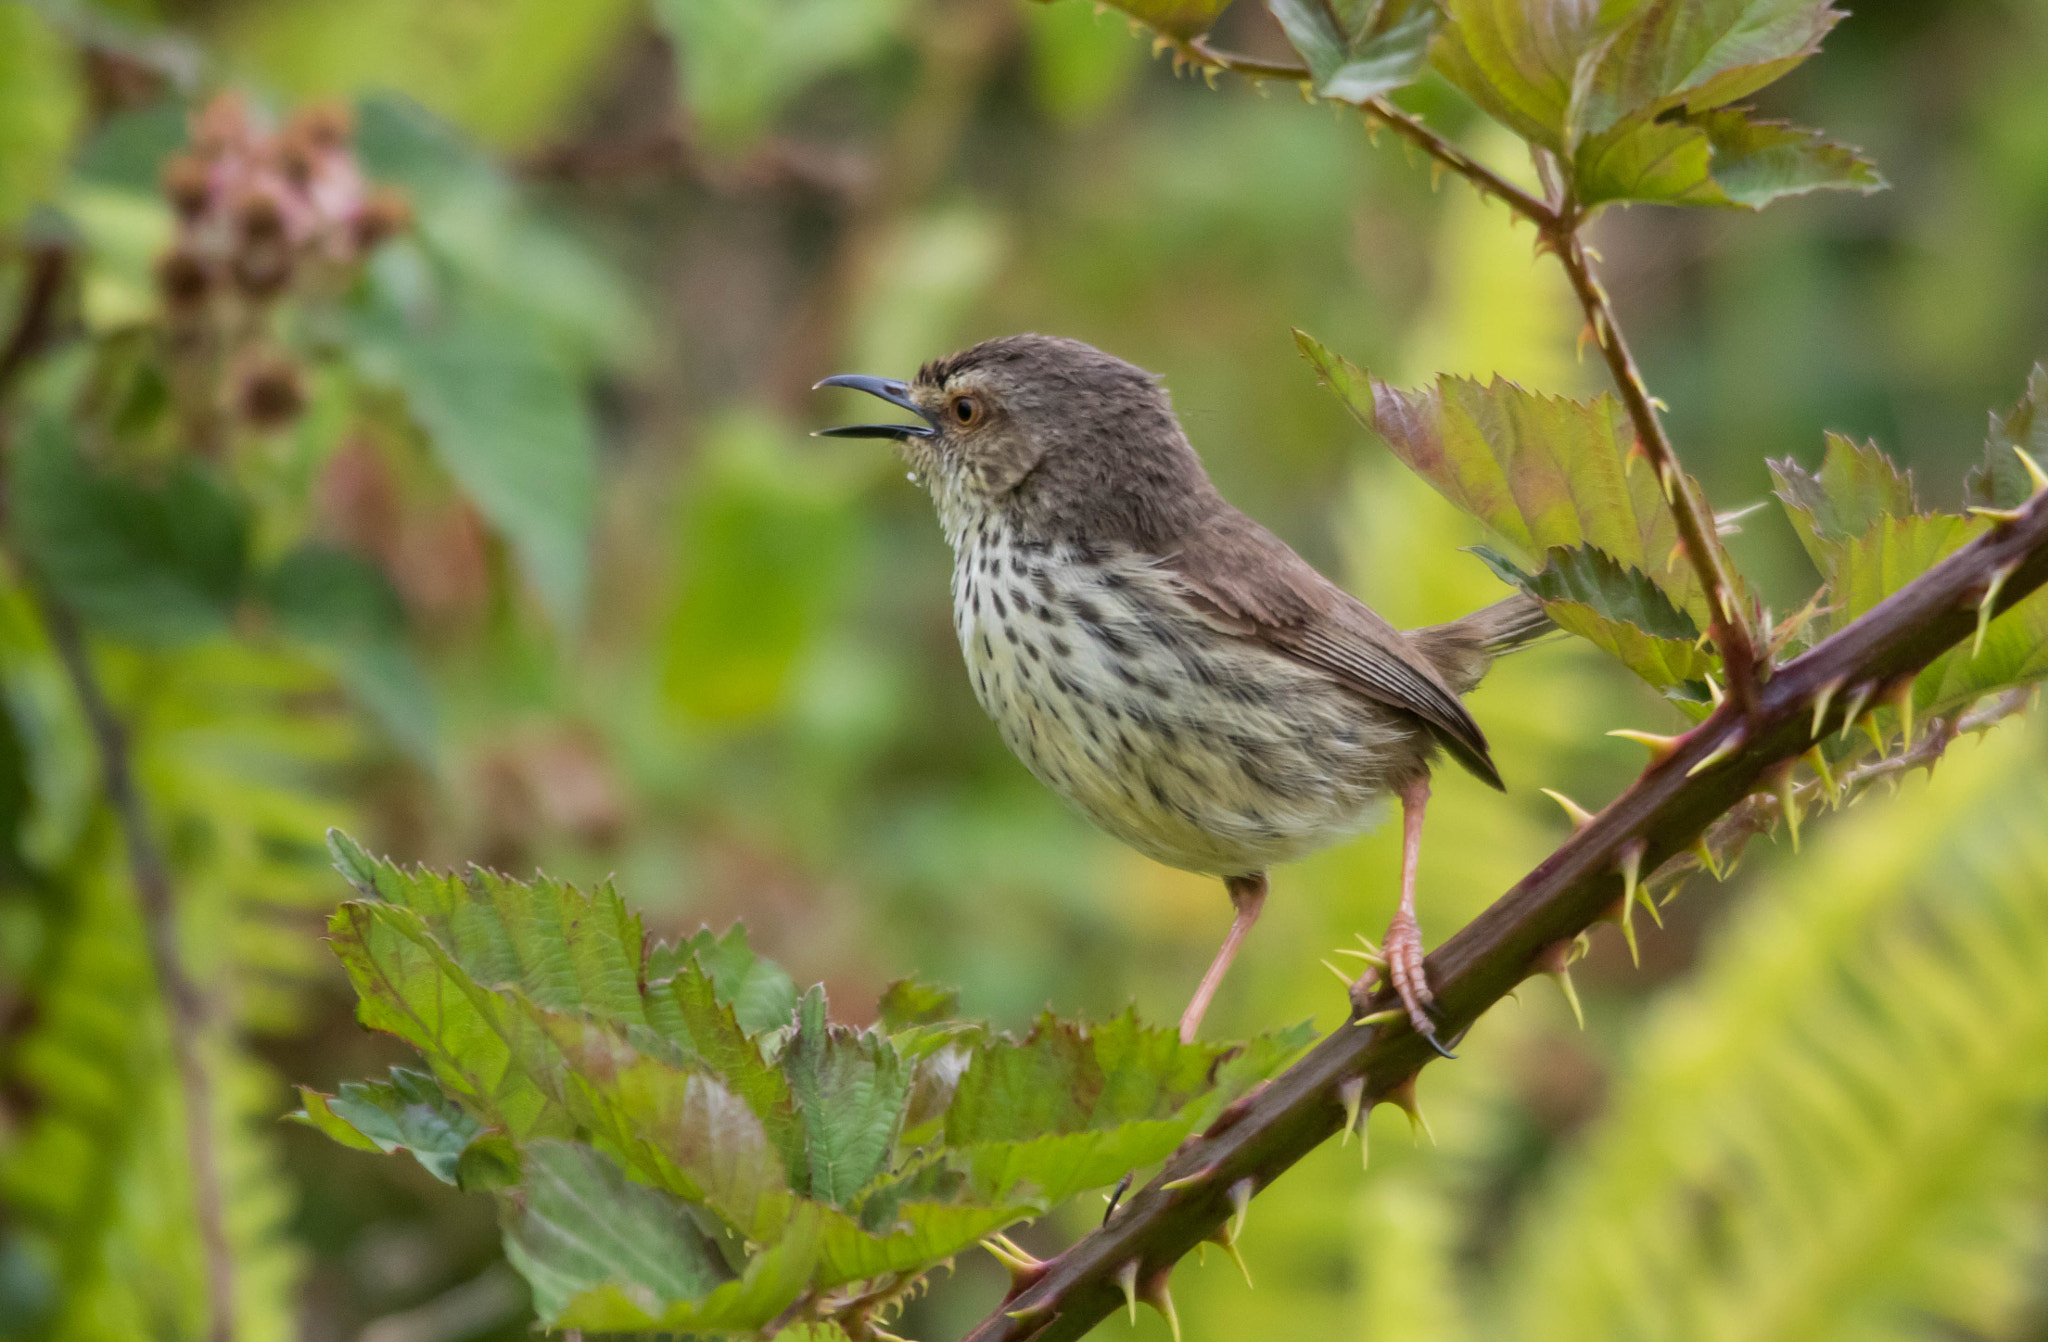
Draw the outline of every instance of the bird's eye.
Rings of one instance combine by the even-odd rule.
[[[951,411],[957,422],[964,427],[971,426],[979,422],[983,414],[982,402],[975,396],[963,394],[953,397],[950,404]]]

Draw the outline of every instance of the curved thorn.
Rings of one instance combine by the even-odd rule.
[[[1809,735],[1816,740],[1821,740],[1825,718],[1835,696],[1844,686],[1845,678],[1838,677],[1823,685],[1815,697],[1812,725]]]
[[[1644,747],[1650,755],[1650,767],[1654,768],[1666,762],[1675,753],[1684,736],[1661,735],[1633,729],[1617,729],[1606,732],[1607,736],[1631,741]]]
[[[1693,777],[1726,760],[1739,752],[1745,743],[1747,733],[1738,726],[1714,750],[1690,767],[1687,772],[1687,777]]]
[[[1723,873],[1718,860],[1703,833],[1689,849],[1703,867],[1718,881],[1723,880]]]
[[[1993,617],[1993,608],[2003,586],[2019,565],[2015,561],[1995,568],[1989,578],[1984,594],[1976,607],[1977,620],[1971,656],[1973,660],[1981,654],[1989,625]]]
[[[1205,1181],[1214,1176],[1218,1167],[1215,1163],[1201,1168],[1190,1174],[1161,1185],[1161,1191],[1173,1191],[1192,1186]]]
[[[1354,980],[1354,976],[1347,974],[1340,968],[1327,959],[1318,960],[1326,969],[1330,970],[1348,990]]]
[[[1999,525],[2010,525],[2020,520],[2025,514],[2025,508],[2000,508],[1984,506],[1969,506],[1965,510],[1967,514],[1986,518]]]
[[[1173,1342],[1182,1342],[1181,1330],[1170,1292],[1168,1281],[1172,1265],[1169,1263],[1145,1282],[1140,1297],[1162,1315],[1168,1326]]]
[[[1241,1237],[1251,1199],[1255,1191],[1254,1177],[1246,1176],[1232,1183],[1227,1190],[1227,1196],[1233,1208],[1232,1216],[1229,1222],[1229,1242],[1235,1244]]]
[[[2014,443],[2013,449],[2026,471],[2032,483],[2031,497],[2048,491],[2048,472],[2044,472],[2043,467],[2025,450]]]
[[[1357,1026],[1376,1025],[1407,1018],[1404,1009],[1396,1007],[1363,1015],[1354,1020],[1352,1024]]]
[[[1137,1280],[1139,1269],[1139,1261],[1134,1257],[1120,1266],[1117,1271],[1116,1280],[1122,1290],[1127,1303],[1129,1320],[1133,1326],[1137,1323]]]
[[[1433,1132],[1420,1108],[1416,1093],[1416,1074],[1411,1074],[1386,1094],[1385,1099],[1401,1108],[1408,1116],[1411,1126],[1411,1133],[1418,1132],[1429,1137],[1433,1146],[1437,1143]]]
[[[1789,763],[1778,771],[1776,790],[1782,813],[1786,820],[1794,853],[1800,852],[1801,842],[1800,824],[1801,817],[1792,767]]]
[[[1345,1120],[1340,1142],[1340,1146],[1348,1142],[1358,1121],[1363,1096],[1364,1078],[1360,1076],[1346,1079],[1338,1088],[1338,1097],[1344,1112]]]
[[[1253,1282],[1244,1258],[1234,1236],[1230,1232],[1228,1221],[1216,1227],[1202,1244],[1214,1243],[1221,1247],[1240,1270],[1248,1289],[1253,1289]]]
[[[1851,692],[1851,696],[1845,709],[1841,732],[1845,739],[1861,717],[1864,709],[1875,689],[1874,682],[1865,681],[1858,684]]]
[[[1823,750],[1817,743],[1803,757],[1816,774],[1831,805],[1837,804],[1839,800],[1838,785],[1832,774]]]
[[[1633,901],[1624,897],[1613,905],[1606,916],[1610,918],[1617,924],[1621,931],[1630,954],[1633,967],[1640,969],[1640,957],[1638,940],[1632,922]]]
[[[1891,696],[1893,706],[1900,718],[1903,732],[1902,754],[1910,751],[1913,745],[1915,724],[1913,694],[1915,680],[1911,677],[1903,677],[1900,686]]]
[[[1570,798],[1552,789],[1544,788],[1539,790],[1549,797],[1562,808],[1576,830],[1584,828],[1593,818],[1592,814]]]

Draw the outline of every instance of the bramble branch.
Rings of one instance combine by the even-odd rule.
[[[1546,226],[1546,236],[1569,279],[1632,422],[1638,444],[1656,474],[1674,514],[1681,542],[1703,585],[1709,609],[1711,635],[1722,656],[1730,696],[1747,716],[1756,710],[1758,659],[1745,614],[1740,607],[1711,512],[1694,490],[1657,415],[1656,408],[1602,286],[1593,273],[1578,228],[1579,216],[1566,212]]]
[[[1657,415],[1656,408],[1602,286],[1594,274],[1580,232],[1589,215],[1574,204],[1568,189],[1556,192],[1556,203],[1539,199],[1472,159],[1418,118],[1379,96],[1360,105],[1370,127],[1381,124],[1432,158],[1433,163],[1467,180],[1478,190],[1499,199],[1540,229],[1543,249],[1553,252],[1564,268],[1630,418],[1640,448],[1653,468],[1673,511],[1682,544],[1702,584],[1709,608],[1710,633],[1722,657],[1729,693],[1746,716],[1755,713],[1759,659],[1746,615],[1742,610],[1711,512],[1692,486]],[[1177,59],[1191,60],[1206,70],[1227,70],[1253,80],[1290,80],[1306,86],[1308,68],[1248,57],[1215,47],[1198,38],[1176,48]]]
[[[1624,870],[1649,872],[1692,846],[1705,831],[1828,735],[1851,727],[1940,654],[1971,636],[1986,601],[1995,615],[2048,582],[2048,489],[2004,520],[1759,685],[1753,713],[1732,699],[1658,757],[1633,784],[1427,961],[1446,1033],[1455,1037],[1522,980],[1558,962],[1576,935],[1618,910],[1626,888]],[[1268,1085],[1237,1103],[1205,1133],[1189,1140],[1113,1219],[1054,1259],[1020,1276],[1027,1284],[972,1331],[969,1342],[1056,1342],[1077,1337],[1126,1302],[1126,1291],[1164,1303],[1163,1284],[1174,1263],[1207,1238],[1224,1237],[1246,1200],[1373,1103],[1408,1099],[1416,1072],[1435,1057],[1421,1038],[1400,1023],[1341,1027]],[[1368,1016],[1392,1004],[1384,994],[1360,1009]]]

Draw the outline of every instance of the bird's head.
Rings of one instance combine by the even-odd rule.
[[[917,422],[855,425],[820,430],[821,436],[894,438],[914,473],[929,486],[947,531],[955,536],[993,513],[1039,535],[1138,540],[1169,533],[1191,509],[1214,496],[1155,376],[1078,340],[1027,334],[992,339],[924,366],[910,382],[853,374],[828,377],[815,385],[863,390],[913,414]]]

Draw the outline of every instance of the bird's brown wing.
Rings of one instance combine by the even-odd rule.
[[[1413,715],[1465,767],[1495,788],[1504,787],[1480,728],[1437,670],[1411,641],[1371,609],[1321,575],[1286,544],[1244,515],[1228,508],[1196,528],[1162,558],[1164,567],[1180,579],[1189,597],[1222,627],[1327,673],[1344,686],[1383,705]]]

